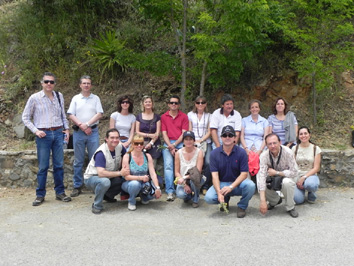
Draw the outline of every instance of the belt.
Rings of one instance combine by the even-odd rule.
[[[79,126],[75,125],[73,125],[72,128],[76,131],[78,131],[80,129]],[[92,126],[91,125],[91,129],[95,129],[97,126],[97,124],[96,124]]]
[[[58,126],[58,127],[44,128],[38,128],[38,130],[45,131],[54,131],[62,128],[64,126]]]
[[[121,141],[122,140],[126,140],[130,138],[124,136],[120,136]]]

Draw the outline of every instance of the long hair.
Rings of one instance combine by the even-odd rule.
[[[129,106],[128,111],[129,113],[133,113],[133,101],[129,96],[125,95],[118,98],[117,103],[117,110],[119,113],[123,110],[122,109],[121,105],[124,100],[127,100],[129,102]]]
[[[278,97],[275,101],[272,107],[273,114],[276,115],[277,113],[276,106],[279,100],[283,100],[285,106],[284,113],[286,115],[288,111],[288,102],[282,97]]]
[[[207,102],[206,98],[203,96],[197,96],[195,100],[195,102],[200,101],[202,101]],[[195,105],[195,103],[192,111],[195,113],[197,113],[197,109]],[[205,114],[206,113],[208,112],[207,105],[204,110]]]
[[[144,112],[145,112],[144,101],[148,99],[150,99],[152,103],[152,112],[154,112],[154,101],[152,97],[148,95],[147,95],[143,96],[143,97],[140,103],[141,111]]]
[[[301,142],[299,138],[299,134],[301,129],[306,129],[307,130],[309,134],[311,134],[310,129],[306,126],[301,126],[298,130],[297,139],[297,143],[300,144]],[[309,141],[310,143],[315,145],[315,143],[310,140]]]

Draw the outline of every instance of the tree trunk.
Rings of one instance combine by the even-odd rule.
[[[186,77],[186,44],[187,24],[187,16],[188,0],[184,0],[183,3],[184,7],[183,14],[183,29],[182,33],[183,37],[182,46],[181,63],[182,69],[181,91],[181,96],[180,94],[181,102],[181,110],[186,111],[185,97],[186,87],[187,87],[186,82],[187,84]]]
[[[202,96],[204,95],[204,90],[206,78],[206,71],[207,61],[204,61],[202,69],[201,81],[200,86],[200,91],[199,95]]]
[[[313,121],[315,126],[317,123],[317,118],[316,97],[316,83],[315,79],[316,75],[316,72],[313,72],[312,75],[312,84],[313,100]]]

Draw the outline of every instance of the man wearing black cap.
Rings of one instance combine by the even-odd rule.
[[[204,199],[208,204],[227,203],[227,208],[228,208],[230,197],[235,196],[241,196],[241,198],[237,205],[238,205],[237,212],[237,217],[241,218],[245,217],[249,201],[252,197],[255,191],[255,185],[251,180],[247,179],[248,167],[248,158],[246,152],[241,148],[235,145],[236,137],[235,131],[233,127],[228,125],[223,128],[221,133],[222,145],[211,152],[210,159],[210,170],[212,175],[213,185],[207,192]]]

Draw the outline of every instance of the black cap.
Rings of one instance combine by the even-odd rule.
[[[183,134],[183,140],[187,137],[191,137],[195,142],[195,136],[194,132],[190,131],[185,131]]]
[[[230,135],[236,136],[235,131],[233,127],[229,125],[228,125],[222,128],[222,130],[221,135],[228,134],[232,134]]]

